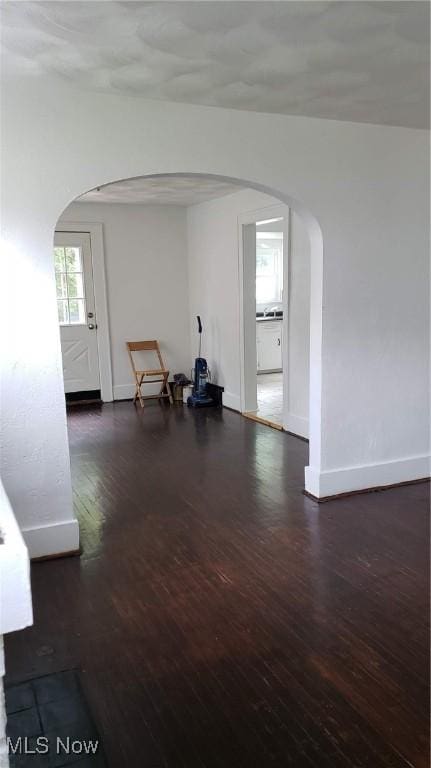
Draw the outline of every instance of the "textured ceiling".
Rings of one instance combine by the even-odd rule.
[[[189,206],[239,191],[242,187],[215,180],[190,176],[181,177],[177,176],[167,177],[165,175],[152,178],[139,177],[106,185],[98,189],[92,190],[79,197],[77,202],[118,203],[131,203],[152,205],[156,204]]]
[[[4,52],[11,66],[22,73],[54,72],[85,88],[132,93],[150,98],[249,110],[418,127],[426,127],[429,116],[429,2],[395,2],[376,0],[372,2],[179,2],[44,2],[24,2],[4,2],[2,29]]]

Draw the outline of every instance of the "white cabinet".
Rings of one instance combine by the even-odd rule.
[[[278,371],[282,370],[282,321],[278,320],[270,321],[256,321],[257,366],[257,372],[272,371]]]

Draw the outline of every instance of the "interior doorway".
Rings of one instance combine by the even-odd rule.
[[[289,208],[284,205],[276,205],[240,216],[239,227],[241,292],[242,358],[242,412],[245,416],[279,429],[284,429],[284,406],[287,395],[287,381],[288,357],[287,350],[288,328],[288,309],[287,305],[289,244]]]
[[[65,227],[57,223],[54,237],[53,256],[56,286],[57,310],[61,346],[64,389],[66,401],[70,403],[92,400],[113,401],[109,329],[102,228],[99,224],[75,224],[71,222]]]
[[[83,193],[64,210],[55,228],[67,232],[90,231],[92,252],[102,401],[127,399],[133,397],[124,339],[160,338],[172,373],[190,370],[190,319],[204,308],[204,320],[207,331],[204,354],[208,359],[216,384],[224,388],[223,402],[227,407],[253,416],[296,435],[310,438],[310,457],[312,450],[312,427],[318,425],[316,409],[308,411],[308,401],[318,403],[313,394],[320,385],[320,365],[307,367],[317,352],[301,343],[307,362],[300,370],[289,358],[289,314],[286,310],[290,284],[289,269],[291,222],[300,218],[307,245],[308,280],[309,301],[302,304],[307,319],[308,339],[315,339],[320,327],[321,234],[318,226],[296,201],[292,201],[261,186],[229,178],[196,174],[156,174],[111,182]],[[102,336],[98,296],[97,263],[92,230],[100,228],[98,239],[105,247],[112,363],[110,379],[111,397],[103,397],[103,367],[100,347]],[[260,282],[275,284],[276,292],[257,295],[257,251],[265,247],[273,252],[272,266],[261,259]],[[298,397],[289,402],[289,370],[295,374],[304,401],[297,409]],[[253,242],[250,278],[251,293],[247,288],[249,265],[243,257],[245,241],[248,237]],[[263,343],[258,356],[257,327],[273,339],[268,351]],[[128,243],[129,270],[123,268],[124,241]],[[184,240],[183,209],[187,209],[187,226]],[[185,285],[185,261],[192,279]],[[169,240],[162,246],[163,260],[160,252],[162,234]],[[273,267],[278,259],[282,266],[282,274]],[[279,362],[267,361],[275,351]],[[309,279],[312,261],[314,281]],[[257,323],[259,311],[266,317]],[[253,321],[245,322],[248,311]],[[144,222],[146,237],[142,237]],[[278,251],[273,247],[278,239]]]
[[[97,327],[90,236],[87,232],[56,232],[54,242],[54,260],[56,283],[57,306],[62,356],[64,388],[66,399],[94,397],[100,399],[100,373],[97,343]]]
[[[284,236],[284,216],[256,222],[256,229],[256,351],[257,363],[256,372],[257,406],[256,416],[278,428],[283,427],[283,299],[284,253],[285,249]]]
[[[310,240],[306,225],[296,211],[285,205],[276,205],[245,214],[239,221],[239,268],[241,299],[240,313],[242,350],[242,372],[241,412],[247,417],[307,439],[310,434],[310,379],[312,293]]]

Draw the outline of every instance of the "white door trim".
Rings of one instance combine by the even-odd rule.
[[[78,232],[89,233],[90,239],[93,271],[94,293],[97,324],[97,341],[100,371],[100,378],[101,398],[104,403],[113,401],[111,354],[107,297],[103,236],[103,227],[102,223],[70,222],[62,220],[56,227],[55,232]]]
[[[282,354],[283,376],[283,427],[286,420],[286,414],[288,406],[288,348],[287,344],[288,338],[288,302],[289,286],[288,282],[289,270],[289,224],[290,208],[284,204],[278,204],[243,213],[238,216],[238,254],[239,286],[239,305],[240,375],[240,391],[241,413],[254,410],[252,402],[246,402],[251,399],[249,393],[252,388],[247,383],[247,372],[252,370],[257,371],[256,344],[251,350],[252,345],[246,345],[245,321],[250,315],[250,309],[247,305],[247,301],[253,301],[255,314],[255,297],[245,296],[244,285],[244,248],[243,227],[249,224],[253,224],[267,218],[284,218],[284,238],[283,265],[285,285],[283,291],[283,345]],[[250,359],[250,355],[255,356]]]

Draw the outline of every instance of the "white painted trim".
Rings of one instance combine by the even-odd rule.
[[[291,211],[288,206],[282,204],[271,206],[242,214],[238,218],[238,233],[239,251],[238,256],[240,296],[240,348],[241,370],[240,377],[241,385],[240,412],[255,412],[254,404],[247,395],[248,391],[246,377],[251,368],[256,369],[256,363],[252,366],[246,358],[245,327],[246,308],[244,298],[244,244],[243,227],[249,224],[255,223],[263,218],[283,218],[283,238],[284,242],[283,265],[283,311],[282,334],[283,342],[282,355],[283,377],[283,429],[308,439],[309,435],[309,423],[308,419],[289,413],[289,342],[290,282],[290,249]]]
[[[15,631],[31,625],[33,620],[30,577],[29,556],[28,552],[5,490],[0,481],[0,532],[2,539],[0,546],[0,636],[9,632]]]
[[[111,355],[109,323],[109,318],[107,300],[103,234],[103,227],[102,223],[70,222],[62,219],[56,227],[56,232],[81,232],[89,234],[91,247],[97,330],[97,339],[100,375],[101,398],[103,402],[112,402],[113,398]]]
[[[309,437],[309,423],[307,418],[296,415],[288,412],[289,413],[284,413],[284,422],[283,427],[286,431],[290,432],[295,435],[308,439]]]
[[[283,310],[282,333],[282,364],[283,374],[282,378],[283,394],[283,429],[288,431],[288,419],[290,403],[289,378],[289,338],[290,316],[290,296],[291,282],[290,278],[291,266],[291,212],[290,208],[284,206],[285,212],[283,219]]]
[[[311,466],[305,467],[305,490],[317,498],[323,498],[349,492],[374,488],[422,479],[430,477],[431,461],[431,455],[423,455],[381,463],[344,468],[332,470],[317,471]]]
[[[21,532],[31,558],[54,555],[77,551],[79,548],[79,526],[76,518],[71,520],[38,527],[23,529]]]
[[[123,385],[116,385],[113,387],[114,401],[128,400],[133,398],[135,389],[133,384],[125,384]],[[223,393],[223,405],[233,410],[240,412],[241,404],[240,397],[225,390]]]
[[[135,386],[132,384],[125,384],[121,385],[114,385],[113,390],[113,400],[125,400],[130,399],[134,397],[135,390]]]
[[[241,400],[239,396],[231,393],[227,391],[224,391],[222,397],[223,405],[235,411],[240,412],[241,408]]]
[[[242,382],[242,399],[240,388],[241,412],[248,412],[257,411],[257,354],[256,341],[257,337],[255,292],[256,276],[256,226],[254,222],[248,222],[240,226],[241,237],[242,269],[240,277],[239,290],[242,297],[242,311],[239,317],[240,331],[242,327],[242,344],[243,352],[240,358],[243,364],[243,369],[240,373],[240,382]]]
[[[0,633],[0,768],[9,768],[8,749],[6,737],[6,721],[7,721],[5,705],[3,678],[5,674],[4,645],[3,637]]]

